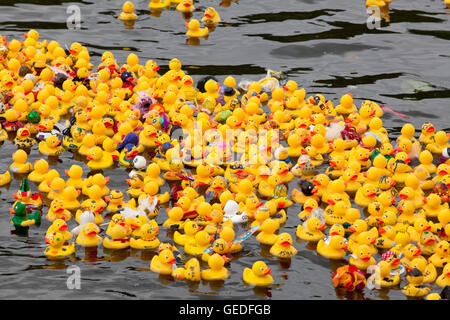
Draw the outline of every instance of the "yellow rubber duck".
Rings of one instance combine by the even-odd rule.
[[[427,169],[427,170],[430,174],[434,174],[436,171],[436,167],[433,163],[433,156],[431,152],[427,150],[423,150],[419,155],[419,160],[421,164],[417,167],[423,167]]]
[[[51,200],[57,199],[62,197],[62,193],[65,187],[65,182],[62,178],[58,177],[54,178],[49,184],[50,189],[47,195],[47,198]]]
[[[70,245],[64,245],[65,241],[66,241],[63,235],[59,232],[55,232],[46,237],[45,241],[49,245],[44,251],[44,253],[48,259],[54,260],[58,260],[63,259],[75,253],[75,243],[71,243]]]
[[[53,221],[53,222],[47,230],[45,237],[47,238],[48,237],[52,234],[57,232],[61,234],[66,242],[72,238],[72,233],[68,231],[67,230],[68,227],[66,222],[62,219],[57,219]]]
[[[296,233],[297,237],[298,237],[303,240],[312,242],[316,242],[324,238],[325,234],[321,231],[324,230],[326,225],[322,223],[321,222],[318,217],[312,217],[307,220],[302,225],[298,225]]]
[[[438,131],[434,136],[433,140],[435,140],[433,142],[426,145],[426,150],[429,150],[431,153],[436,154],[442,154],[442,149],[450,147],[450,144],[448,143],[449,139],[448,134],[444,131]]]
[[[184,249],[185,247],[185,253],[190,255],[199,256],[203,254],[204,250],[208,248],[210,245],[211,236],[204,230],[200,230],[202,231],[197,232],[194,237],[195,241],[186,243]]]
[[[158,145],[156,144],[157,136],[157,131],[153,125],[147,124],[146,124],[141,132],[140,131],[139,138],[139,143],[148,148],[154,148]]]
[[[153,249],[157,248],[160,244],[160,242],[157,236],[159,232],[158,226],[155,220],[152,220],[148,223],[144,224],[140,227],[139,234],[140,238],[138,239],[130,238],[130,247],[136,249],[144,250]]]
[[[422,272],[419,269],[415,268],[409,271],[406,277],[407,281],[408,279],[408,284],[404,287],[402,289],[402,293],[408,296],[415,297],[421,297],[426,295],[432,290],[428,287],[423,286],[423,281],[424,277]]]
[[[183,209],[180,207],[172,207],[167,213],[169,218],[165,221],[164,220],[163,226],[170,230],[179,230],[184,227],[184,221],[182,221],[183,215]]]
[[[280,226],[278,221],[274,219],[268,218],[262,222],[262,223],[260,227],[260,231],[256,237],[257,241],[261,243],[261,244],[270,245],[270,246],[274,245],[277,240],[278,236],[278,235],[274,233],[279,229]]]
[[[51,203],[49,207],[49,210],[46,216],[46,219],[51,222],[55,221],[57,219],[61,219],[65,221],[69,221],[72,216],[71,212],[64,207],[64,203],[62,200],[56,199],[51,202]]]
[[[212,281],[222,280],[228,278],[229,276],[229,272],[224,266],[225,262],[221,255],[214,253],[208,260],[208,264],[210,268],[205,270],[201,271],[201,277],[203,280]]]
[[[181,233],[177,231],[174,232],[174,242],[180,245],[185,246],[186,243],[193,242],[195,241],[195,235],[200,229],[197,223],[188,219],[188,220],[185,221],[184,228],[184,234]]]
[[[449,213],[448,203],[441,204],[442,200],[437,194],[433,193],[432,193],[422,199],[424,203],[422,207],[421,205],[420,211],[423,211],[427,217],[431,218],[432,217],[438,217],[438,213],[445,214],[446,211],[448,215]]]
[[[144,186],[144,179],[142,175],[138,174],[134,174],[130,179],[126,179],[126,183],[130,186],[127,190],[127,194],[134,198],[138,198],[142,193],[144,191],[140,188]]]
[[[35,143],[36,145],[36,140],[33,138],[31,138],[31,134],[29,130],[25,128],[19,128],[16,134],[16,138],[14,140],[14,144],[19,148],[23,149],[27,149],[31,148]]]
[[[69,178],[66,182],[66,186],[72,186],[76,188],[77,189],[82,189],[84,184],[83,177],[82,179],[83,171],[83,170],[81,166],[77,165],[73,165],[68,169],[70,170],[65,169],[65,173]]]
[[[413,269],[415,268],[421,271],[424,277],[423,279],[423,283],[434,283],[436,279],[437,275],[437,271],[434,265],[430,263],[428,263],[425,259],[419,258],[414,258],[411,263],[411,265],[408,269]]]
[[[419,137],[419,141],[422,143],[426,145],[431,143],[433,142],[433,138],[436,131],[436,130],[432,123],[424,123],[421,128],[421,133]]]
[[[110,212],[115,213],[119,210],[123,208],[125,204],[124,205],[123,199],[124,201],[124,196],[122,192],[119,190],[111,190],[110,194],[109,195],[105,197],[105,201],[109,203],[106,209]]]
[[[192,38],[204,37],[208,35],[209,31],[208,27],[203,28],[200,28],[200,22],[196,19],[192,19],[189,21],[190,22],[185,24],[186,28],[188,28],[188,30],[186,33],[186,35]],[[206,83],[205,85],[205,90],[206,88]]]
[[[88,155],[88,154],[95,145],[95,137],[93,134],[89,133],[88,133],[83,137],[81,145],[78,150],[78,153],[81,155]]]
[[[61,197],[62,202],[63,200],[64,206],[65,208],[69,210],[75,210],[79,208],[80,207],[80,203],[77,199],[81,192],[74,187],[72,186],[66,186],[63,191]]]
[[[447,263],[443,269],[442,273],[436,280],[436,284],[441,287],[445,287],[450,285],[450,263]]]
[[[243,272],[243,278],[244,282],[260,287],[270,286],[274,281],[273,277],[270,275],[271,271],[263,261],[258,261],[253,264],[252,269],[246,267]]]
[[[32,171],[33,167],[31,163],[27,162],[28,157],[27,153],[24,150],[20,149],[15,152],[14,152],[12,156],[13,162],[9,167],[9,170],[14,173],[28,173]]]
[[[159,176],[161,172],[161,170],[159,166],[155,163],[151,163],[147,168],[146,170],[146,174],[144,178],[144,184],[146,184],[152,181],[157,183],[160,187],[161,186],[165,183],[165,180]]]
[[[158,194],[159,188],[158,184],[154,181],[150,181],[143,186],[141,188],[141,192],[142,191],[138,198],[138,202],[141,203],[141,201],[148,197],[154,198],[155,197],[157,198],[158,204],[162,204],[167,203],[170,199],[170,195],[168,191],[162,194]]]
[[[75,218],[77,222],[80,222],[80,217],[82,213],[86,210],[88,210],[94,214],[95,218],[95,224],[100,225],[104,220],[104,219],[101,214],[105,206],[95,200],[89,199],[84,201],[81,204],[81,209],[77,210],[75,214]]]
[[[373,257],[371,252],[369,246],[365,245],[358,245],[360,246],[356,247],[353,253],[350,257],[349,262],[351,265],[355,265],[358,269],[365,270],[371,265],[376,263],[376,261]]]
[[[435,253],[428,258],[428,262],[433,264],[436,267],[442,268],[446,264],[450,263],[450,245],[447,241],[443,240],[441,240],[437,245],[435,249]]]
[[[107,234],[111,236],[111,240],[107,237],[106,236],[103,240],[103,245],[105,248],[112,249],[123,249],[128,248],[130,244],[130,240],[128,236],[130,232],[130,231],[127,227],[120,224],[115,224],[112,228],[111,227],[107,233]]]
[[[201,280],[201,278],[200,263],[197,258],[192,258],[186,262],[184,266],[184,268],[176,268],[172,273],[172,277],[173,277],[178,280],[199,281]]]
[[[343,259],[346,254],[345,248],[346,250],[348,246],[343,237],[338,235],[334,235],[328,238],[319,240],[317,244],[317,252],[321,255],[329,259],[333,259],[338,260]]]
[[[356,204],[362,207],[367,207],[373,200],[376,196],[376,189],[374,185],[369,184],[365,184],[360,188],[357,191],[355,195],[355,199],[354,200]]]
[[[400,282],[400,274],[396,273],[392,275],[392,267],[390,263],[384,260],[381,260],[375,267],[374,265],[373,271],[377,272],[379,273],[376,279],[375,285],[378,285],[383,288],[388,287],[397,286]],[[371,268],[369,266],[368,272]]]
[[[270,253],[275,256],[279,258],[290,258],[298,253],[298,250],[294,247],[292,245],[292,238],[289,233],[283,233],[278,236],[277,240],[274,245],[270,248]]]
[[[176,7],[176,10],[181,12],[186,13],[194,11],[195,9],[193,2],[193,0],[181,0]]]
[[[130,1],[126,1],[123,5],[122,9],[123,11],[118,17],[118,19],[125,21],[130,21],[135,20],[137,19],[137,15],[134,12],[134,4]]]
[[[340,104],[335,107],[336,112],[341,113],[339,114],[347,115],[354,112],[357,112],[357,109],[353,102],[353,97],[351,93],[350,93],[343,95],[340,100]]]
[[[213,25],[219,23],[221,20],[219,13],[212,7],[207,7],[205,10],[203,18],[200,20],[203,22],[208,26],[209,25]]]
[[[90,150],[86,156],[87,159],[89,160],[87,164],[90,169],[93,170],[100,170],[108,168],[112,166],[113,164],[113,160],[111,155],[103,151],[100,147],[96,146]]]
[[[49,166],[48,162],[44,159],[40,159],[34,162],[34,170],[29,173],[28,178],[31,181],[39,183],[42,182],[49,171]]]
[[[388,225],[383,227],[381,225],[378,229],[378,230],[380,237],[379,236],[376,240],[375,245],[378,249],[388,249],[392,248],[395,244],[395,240],[394,242],[396,232],[393,226]]]
[[[419,241],[419,245],[422,252],[426,255],[431,255],[435,253],[435,249],[437,245],[438,239],[439,238],[432,233],[433,232],[427,231],[423,231],[421,235]]]
[[[172,274],[176,260],[173,253],[170,249],[165,249],[161,251],[160,250],[159,255],[155,255],[152,259],[150,265],[150,269],[154,272],[164,275],[168,275]]]
[[[46,139],[45,141],[41,141],[39,144],[39,152],[44,155],[57,156],[63,153],[65,149],[61,146],[61,142],[57,137],[53,135],[49,135]]]

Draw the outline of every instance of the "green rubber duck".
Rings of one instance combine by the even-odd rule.
[[[14,216],[11,222],[15,226],[16,230],[22,230],[26,229],[30,226],[36,224],[40,224],[41,220],[41,215],[39,209],[31,213],[27,213],[27,208],[25,204],[21,202],[17,202],[14,206],[10,211]]]

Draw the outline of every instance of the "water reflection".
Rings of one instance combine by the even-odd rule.
[[[272,288],[270,287],[263,287],[255,286],[253,289],[254,294],[260,297],[265,298],[270,298],[272,297],[272,293],[271,292]]]
[[[103,251],[105,255],[105,260],[107,260],[111,262],[119,262],[124,260],[128,258],[130,254],[130,252],[128,248],[126,249],[114,250],[116,249],[110,249],[104,248]]]
[[[95,262],[99,260],[97,255],[98,253],[98,248],[96,247],[85,247],[84,250],[84,257],[82,261],[87,262]]]
[[[136,20],[124,20],[123,23],[125,27],[126,30],[132,30],[134,29],[135,21]]]

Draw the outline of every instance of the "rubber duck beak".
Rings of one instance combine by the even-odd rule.
[[[328,202],[328,204],[333,205],[337,204],[336,203],[334,200],[330,199],[326,202]]]
[[[358,177],[358,175],[353,175],[350,179],[351,181],[355,181]]]
[[[58,229],[61,231],[63,231],[67,230],[68,226],[66,224],[62,226]]]
[[[88,236],[92,236],[97,235],[97,232],[94,230],[87,233]]]
[[[435,131],[435,128],[432,126],[430,126],[426,131],[426,132],[431,133]]]
[[[187,21],[185,24],[186,29],[187,28],[189,28],[189,25]]]
[[[15,214],[14,209],[13,208],[9,208],[10,215],[11,214]]]
[[[318,229],[320,230],[324,230],[326,228],[326,224],[322,224],[321,227],[320,225]]]
[[[371,242],[370,243],[370,244],[374,244],[376,242],[376,238],[372,238]]]
[[[347,249],[348,248],[348,244],[346,243],[340,248],[343,249]]]
[[[384,234],[386,231],[384,228],[380,227],[379,228],[378,230],[380,234]]]
[[[408,196],[404,194],[399,194],[399,197],[404,200],[408,199]]]
[[[280,244],[283,246],[290,246],[291,243],[288,241],[282,241]]]
[[[356,232],[356,229],[352,226],[351,226],[347,229],[351,232]]]
[[[422,252],[421,249],[418,248],[417,251],[412,255],[415,257],[419,256],[421,253]]]
[[[267,275],[271,273],[271,268],[267,268],[263,273],[265,275]]]
[[[60,207],[62,208],[58,208],[54,211],[57,213],[61,213],[64,212],[64,208]]]
[[[50,244],[50,242],[48,238],[45,238],[45,242],[46,244]]]
[[[369,261],[371,257],[369,256],[363,256],[362,255],[361,260],[365,261]]]
[[[376,193],[374,192],[371,193],[370,194],[369,192],[368,197],[372,198],[376,196]]]

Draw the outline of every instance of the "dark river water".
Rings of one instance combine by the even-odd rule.
[[[229,74],[238,79],[259,80],[270,69],[281,71],[304,87],[308,94],[321,93],[337,104],[343,94],[352,92],[358,106],[362,100],[370,99],[411,117],[407,120],[386,111],[382,121],[394,138],[404,123],[410,120],[419,131],[422,123],[430,121],[440,130],[450,131],[450,111],[450,13],[443,1],[397,0],[390,4],[389,23],[383,22],[378,30],[369,30],[366,24],[368,17],[363,1],[345,0],[242,0],[238,2],[195,1],[194,18],[201,19],[205,8],[212,5],[219,11],[222,21],[206,40],[200,39],[200,45],[187,45],[183,15],[173,9],[163,11],[160,17],[149,15],[148,1],[133,1],[139,17],[132,28],[117,19],[123,0],[73,1],[32,0],[26,1],[0,0],[0,35],[23,39],[23,33],[33,28],[39,31],[41,39],[57,40],[63,47],[77,41],[88,47],[95,64],[104,51],[112,51],[119,63],[123,63],[130,52],[135,52],[143,62],[153,58],[165,72],[169,59],[176,57],[181,60],[184,70],[197,80],[203,75],[214,75],[221,81]],[[106,252],[100,247],[96,255],[85,253],[83,248],[77,246],[76,259],[60,262],[48,261],[44,255],[44,234],[50,223],[44,221],[40,227],[32,227],[27,238],[12,234],[8,209],[13,202],[12,193],[18,190],[21,177],[15,176],[10,185],[0,188],[0,298],[51,299],[165,299],[169,298],[198,299],[407,299],[400,291],[406,281],[390,290],[377,290],[346,294],[333,288],[330,275],[342,264],[321,257],[302,240],[293,241],[299,252],[288,265],[282,265],[252,237],[244,243],[244,250],[231,261],[231,276],[222,283],[208,283],[188,284],[159,276],[148,269],[152,255],[138,251]],[[244,284],[241,277],[244,269],[262,256],[271,269],[276,282],[269,289],[258,290]],[[81,30],[68,30],[66,21],[70,15],[66,11],[70,5],[79,6],[81,14]],[[289,218],[281,230],[295,236],[300,206],[294,205],[287,210]],[[0,174],[7,170],[15,147],[10,139],[1,146]],[[81,289],[68,289],[66,283],[68,278],[67,267],[77,265],[81,272]],[[125,168],[104,171],[112,178],[109,187],[125,189]],[[57,160],[50,163],[61,173],[73,163],[73,155],[67,151]],[[41,158],[36,145],[32,148],[29,161]],[[172,241],[165,228],[161,228],[160,241]],[[160,224],[166,219],[166,214],[160,214],[157,219]],[[76,225],[72,219],[69,229]],[[89,169],[84,164],[85,176]],[[32,191],[38,189],[31,183]],[[237,229],[237,235],[244,229]]]

